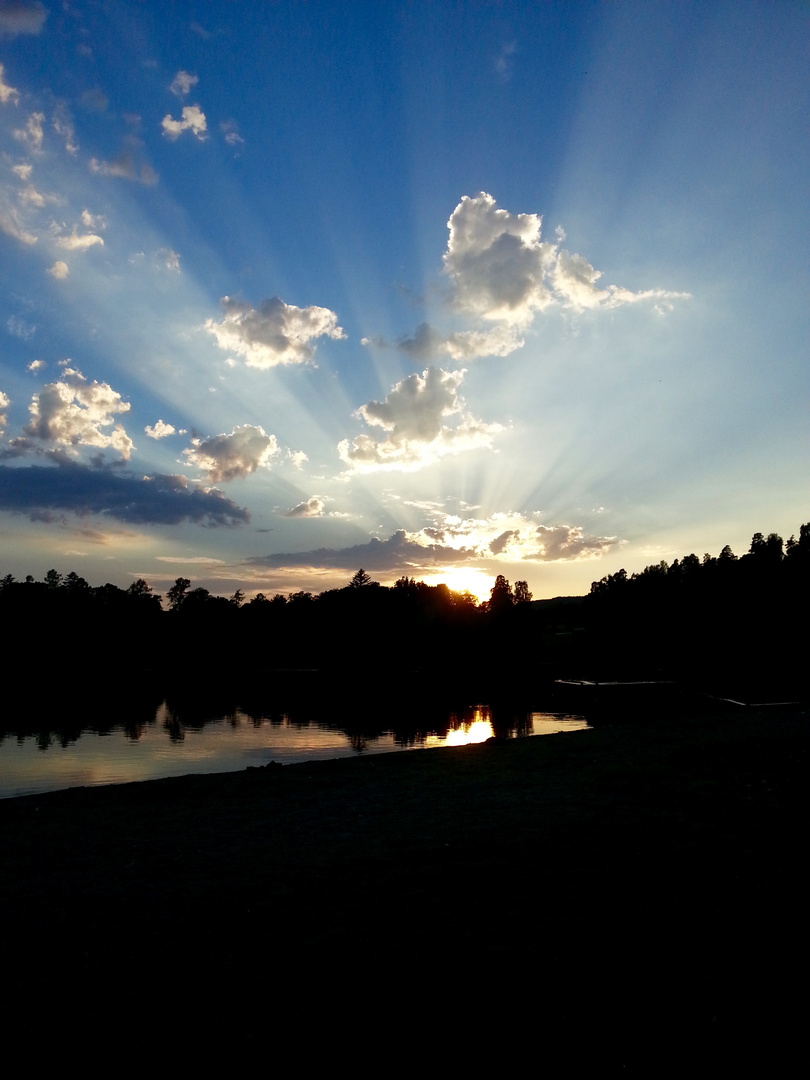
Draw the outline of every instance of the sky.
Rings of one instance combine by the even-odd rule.
[[[0,2],[0,574],[78,573],[94,585],[144,579],[162,592],[180,575],[221,595],[324,590],[345,585],[359,567],[385,585],[405,575],[487,597],[496,574],[527,582],[535,598],[583,594],[604,575],[697,553],[745,552],[755,531],[795,534],[810,516],[807,437],[808,7],[803,3],[268,3]]]

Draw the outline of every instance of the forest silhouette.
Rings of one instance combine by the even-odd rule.
[[[489,600],[479,605],[473,595],[403,576],[391,588],[378,584],[361,568],[345,587],[314,594],[304,591],[268,597],[260,593],[247,602],[241,590],[227,598],[179,577],[163,599],[141,578],[124,590],[110,583],[94,587],[76,573],[47,572],[43,581],[0,579],[0,617],[12,631],[6,649],[8,666],[19,674],[18,685],[61,696],[87,686],[113,685],[130,699],[171,686],[206,692],[233,684],[311,692],[319,686],[331,693],[404,695],[415,688],[456,690],[502,700],[551,687],[555,679],[672,679],[702,689],[764,700],[806,694],[806,604],[810,574],[810,522],[785,544],[779,535],[755,533],[748,552],[738,558],[727,545],[717,557],[690,555],[628,575],[624,569],[593,582],[589,595],[534,601],[526,583],[496,577]],[[49,664],[43,664],[43,643],[49,644]]]

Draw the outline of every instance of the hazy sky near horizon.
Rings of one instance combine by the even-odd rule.
[[[346,583],[359,566],[387,585],[403,574],[487,594],[495,574],[527,580],[536,597],[586,592],[594,578],[689,553],[744,552],[754,531],[796,534],[807,513],[808,8],[801,3],[113,3],[0,1],[0,526],[2,575],[75,570],[94,584],[146,578],[160,591],[181,574],[218,593],[316,591]]]

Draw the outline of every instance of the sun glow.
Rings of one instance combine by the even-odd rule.
[[[489,599],[494,580],[492,576],[482,571],[460,567],[456,567],[436,572],[424,578],[426,584],[433,585],[444,583],[454,592],[462,592],[467,591],[473,595],[479,603]]]

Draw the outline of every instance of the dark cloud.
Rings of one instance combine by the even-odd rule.
[[[518,536],[518,530],[507,530],[495,539],[490,542],[489,547],[492,554],[497,555],[501,553],[512,538]]]
[[[79,515],[98,514],[132,524],[156,524],[175,525],[187,521],[211,527],[220,526],[232,527],[250,521],[248,512],[216,490],[207,491],[188,487],[184,477],[163,475],[139,479],[107,469],[93,469],[74,463],[64,463],[54,467],[44,466],[18,467],[0,466],[0,509],[33,515],[64,511]]]
[[[85,90],[81,96],[80,103],[86,110],[100,113],[105,112],[109,104],[109,100],[107,96],[100,88],[96,87],[91,89]]]
[[[30,2],[30,0],[0,0],[0,37],[13,37],[24,34],[33,35],[39,34],[47,17],[47,10],[41,2]]]
[[[477,558],[476,553],[468,548],[456,549],[437,544],[425,546],[409,540],[404,530],[399,530],[386,540],[372,538],[369,542],[342,549],[321,548],[313,551],[262,556],[247,560],[251,565],[269,568],[304,567],[310,566],[349,569],[361,566],[370,571],[394,573],[410,573],[414,571],[428,570],[438,566],[444,568],[450,563],[463,563]]]
[[[379,349],[394,347],[417,361],[446,356],[455,361],[467,361],[482,356],[506,356],[524,345],[523,339],[513,328],[503,325],[498,325],[482,330],[469,330],[452,332],[446,335],[441,333],[424,321],[411,336],[404,336],[391,343],[379,336],[362,338],[361,344]]]
[[[125,148],[118,156],[110,161],[100,160],[94,157],[89,161],[89,167],[92,172],[106,176],[127,179],[148,186],[154,186],[159,179],[153,168],[147,164],[140,164],[136,159],[136,154]]]

